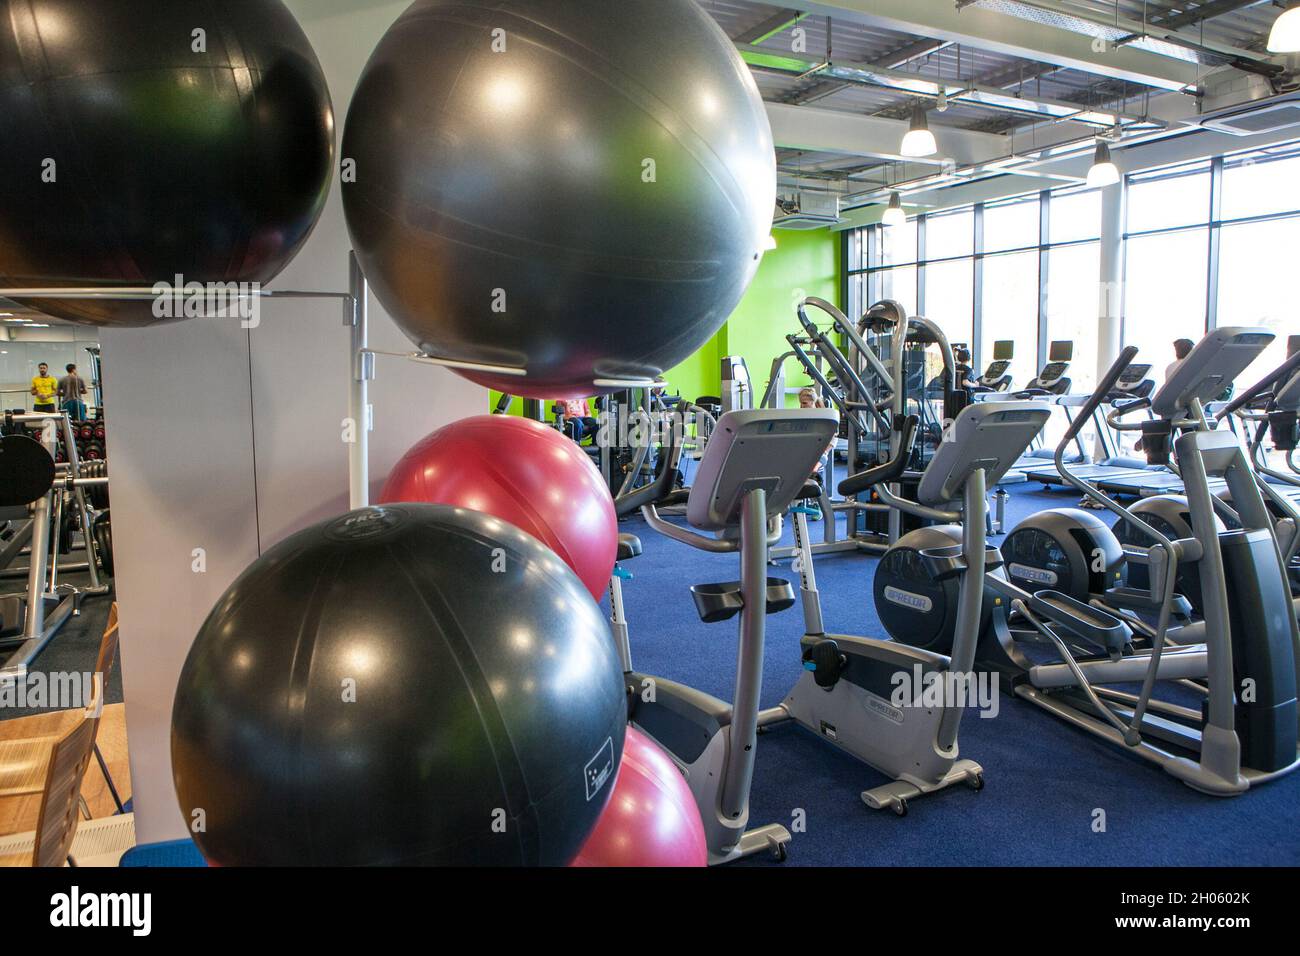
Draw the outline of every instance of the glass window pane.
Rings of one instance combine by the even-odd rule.
[[[1210,207],[1210,182],[1209,165],[1207,161],[1148,176],[1134,178],[1128,191],[1127,231],[1131,233],[1208,222]]]
[[[1096,385],[1097,333],[1099,314],[1099,286],[1100,256],[1099,243],[1090,243],[1053,249],[1049,254],[1046,309],[1049,341],[1073,341],[1074,354],[1070,375],[1072,381],[1071,394],[1089,394]]]
[[[916,262],[917,258],[917,222],[913,219],[903,225],[888,227],[883,226],[879,227],[880,249],[880,265],[891,265]]]
[[[846,272],[853,272],[861,270],[864,266],[863,258],[867,247],[867,232],[863,229],[855,229],[847,232],[844,239],[844,260],[843,267]]]
[[[1251,385],[1285,360],[1288,335],[1300,334],[1300,271],[1296,267],[1296,251],[1300,246],[1300,217],[1224,227],[1221,236],[1221,257],[1218,311],[1218,325],[1264,326],[1276,333],[1277,338],[1267,351],[1239,379],[1239,385]]]
[[[1199,229],[1180,233],[1133,238],[1126,243],[1126,278],[1124,300],[1124,344],[1137,346],[1140,350],[1136,361],[1153,364],[1152,377],[1158,385],[1163,383],[1167,367],[1175,361],[1172,342],[1181,337],[1197,342],[1205,333],[1208,260],[1207,230]]]
[[[1049,235],[1051,244],[1100,238],[1101,194],[1098,189],[1077,192],[1073,191],[1054,195],[1050,198],[1050,226]]]
[[[925,269],[926,293],[925,317],[936,323],[952,342],[970,343],[973,323],[973,259],[960,259],[951,261],[928,264]]]
[[[984,259],[982,338],[979,373],[993,360],[995,340],[1010,340],[1014,342],[1014,357],[1012,363],[1013,387],[1026,384],[1036,374],[1039,297],[1039,253],[1035,251],[993,256]]]
[[[958,212],[927,217],[925,255],[927,260],[964,256],[973,254],[974,230],[974,219],[973,208]]]
[[[1226,220],[1296,210],[1300,210],[1300,153],[1295,153],[1280,159],[1265,153],[1253,153],[1242,157],[1235,157],[1226,161],[1223,176],[1223,195],[1221,217]]]
[[[874,302],[889,299],[898,301],[910,316],[915,314],[917,305],[917,270],[915,266],[905,266],[882,271],[875,274],[877,280],[875,296],[872,303],[865,303],[864,309]]]
[[[869,286],[867,273],[849,276],[847,284],[848,298],[846,305],[846,315],[854,320],[865,311],[867,303],[865,301]]]
[[[1035,196],[1033,200],[986,206],[984,213],[984,252],[993,252],[1034,247],[1039,244],[1040,228],[1040,200]]]

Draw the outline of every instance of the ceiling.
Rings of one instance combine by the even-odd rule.
[[[832,191],[855,200],[886,187],[931,179],[934,169],[893,156],[915,105],[924,105],[944,157],[963,167],[978,155],[994,159],[999,149],[988,135],[958,157],[971,134],[990,134],[1004,141],[1000,155],[1013,157],[1028,147],[1103,136],[1119,140],[1172,132],[1204,109],[1215,89],[1248,88],[1249,99],[1294,89],[1299,58],[1271,58],[1265,50],[1267,35],[1281,8],[1266,0],[1188,0],[1184,3],[1099,0],[808,0],[792,6],[743,0],[699,0],[741,50],[773,115],[783,195],[797,190]],[[861,126],[861,135],[836,138],[783,132],[780,117],[795,123],[804,115],[820,118],[855,117],[887,122]],[[941,85],[948,100],[941,112],[936,94]]]
[[[774,125],[782,196],[813,192],[838,195],[849,222],[873,221],[895,188],[910,208],[924,208],[1023,192],[1047,185],[1082,181],[1098,134],[1116,141],[1121,150],[1182,135],[1213,107],[1267,99],[1299,89],[1300,56],[1270,58],[1265,49],[1269,29],[1282,8],[1270,0],[806,0],[792,6],[748,0],[698,0],[732,39],[754,74]],[[896,154],[911,113],[918,103],[926,108],[941,154],[930,160],[907,160]],[[1163,156],[1237,148],[1231,137],[1201,133],[1197,147],[1166,145]],[[29,313],[0,299],[0,312]],[[14,327],[11,318],[0,316],[0,327]],[[1239,146],[1268,145],[1257,137]],[[947,101],[942,110],[937,95],[942,87]]]

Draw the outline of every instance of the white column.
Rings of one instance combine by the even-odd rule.
[[[1125,201],[1125,184],[1121,182],[1101,190],[1100,264],[1098,294],[1097,359],[1097,381],[1101,380],[1122,349],[1122,327],[1124,260],[1123,238]],[[1098,460],[1103,453],[1101,443],[1098,439],[1093,457]]]

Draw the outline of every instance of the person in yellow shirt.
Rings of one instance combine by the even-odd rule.
[[[31,388],[31,394],[35,397],[34,412],[55,412],[58,383],[56,379],[49,375],[48,365],[41,362],[38,368],[38,375],[32,379]]]

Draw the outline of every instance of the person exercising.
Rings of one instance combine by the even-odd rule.
[[[972,352],[964,346],[959,346],[954,349],[954,356],[957,387],[964,389],[976,389],[981,387],[972,365]]]
[[[58,392],[58,381],[49,374],[49,368],[47,363],[40,363],[38,367],[38,375],[32,379],[30,392],[35,398],[33,409],[38,413],[46,412],[50,413],[57,412],[56,399]]]
[[[599,428],[599,422],[591,413],[590,403],[588,399],[576,399],[559,402],[563,424],[572,428],[572,438],[577,444],[581,444],[588,437],[595,438]]]
[[[58,381],[58,391],[59,407],[70,414],[73,421],[86,421],[87,407],[83,399],[87,392],[86,386],[83,379],[78,375],[76,364],[67,364],[66,369],[67,375]]]
[[[1175,354],[1175,361],[1166,367],[1165,376],[1165,380],[1168,381],[1181,363],[1191,352],[1195,344],[1190,339],[1184,338],[1179,338],[1173,342],[1173,347]]]

